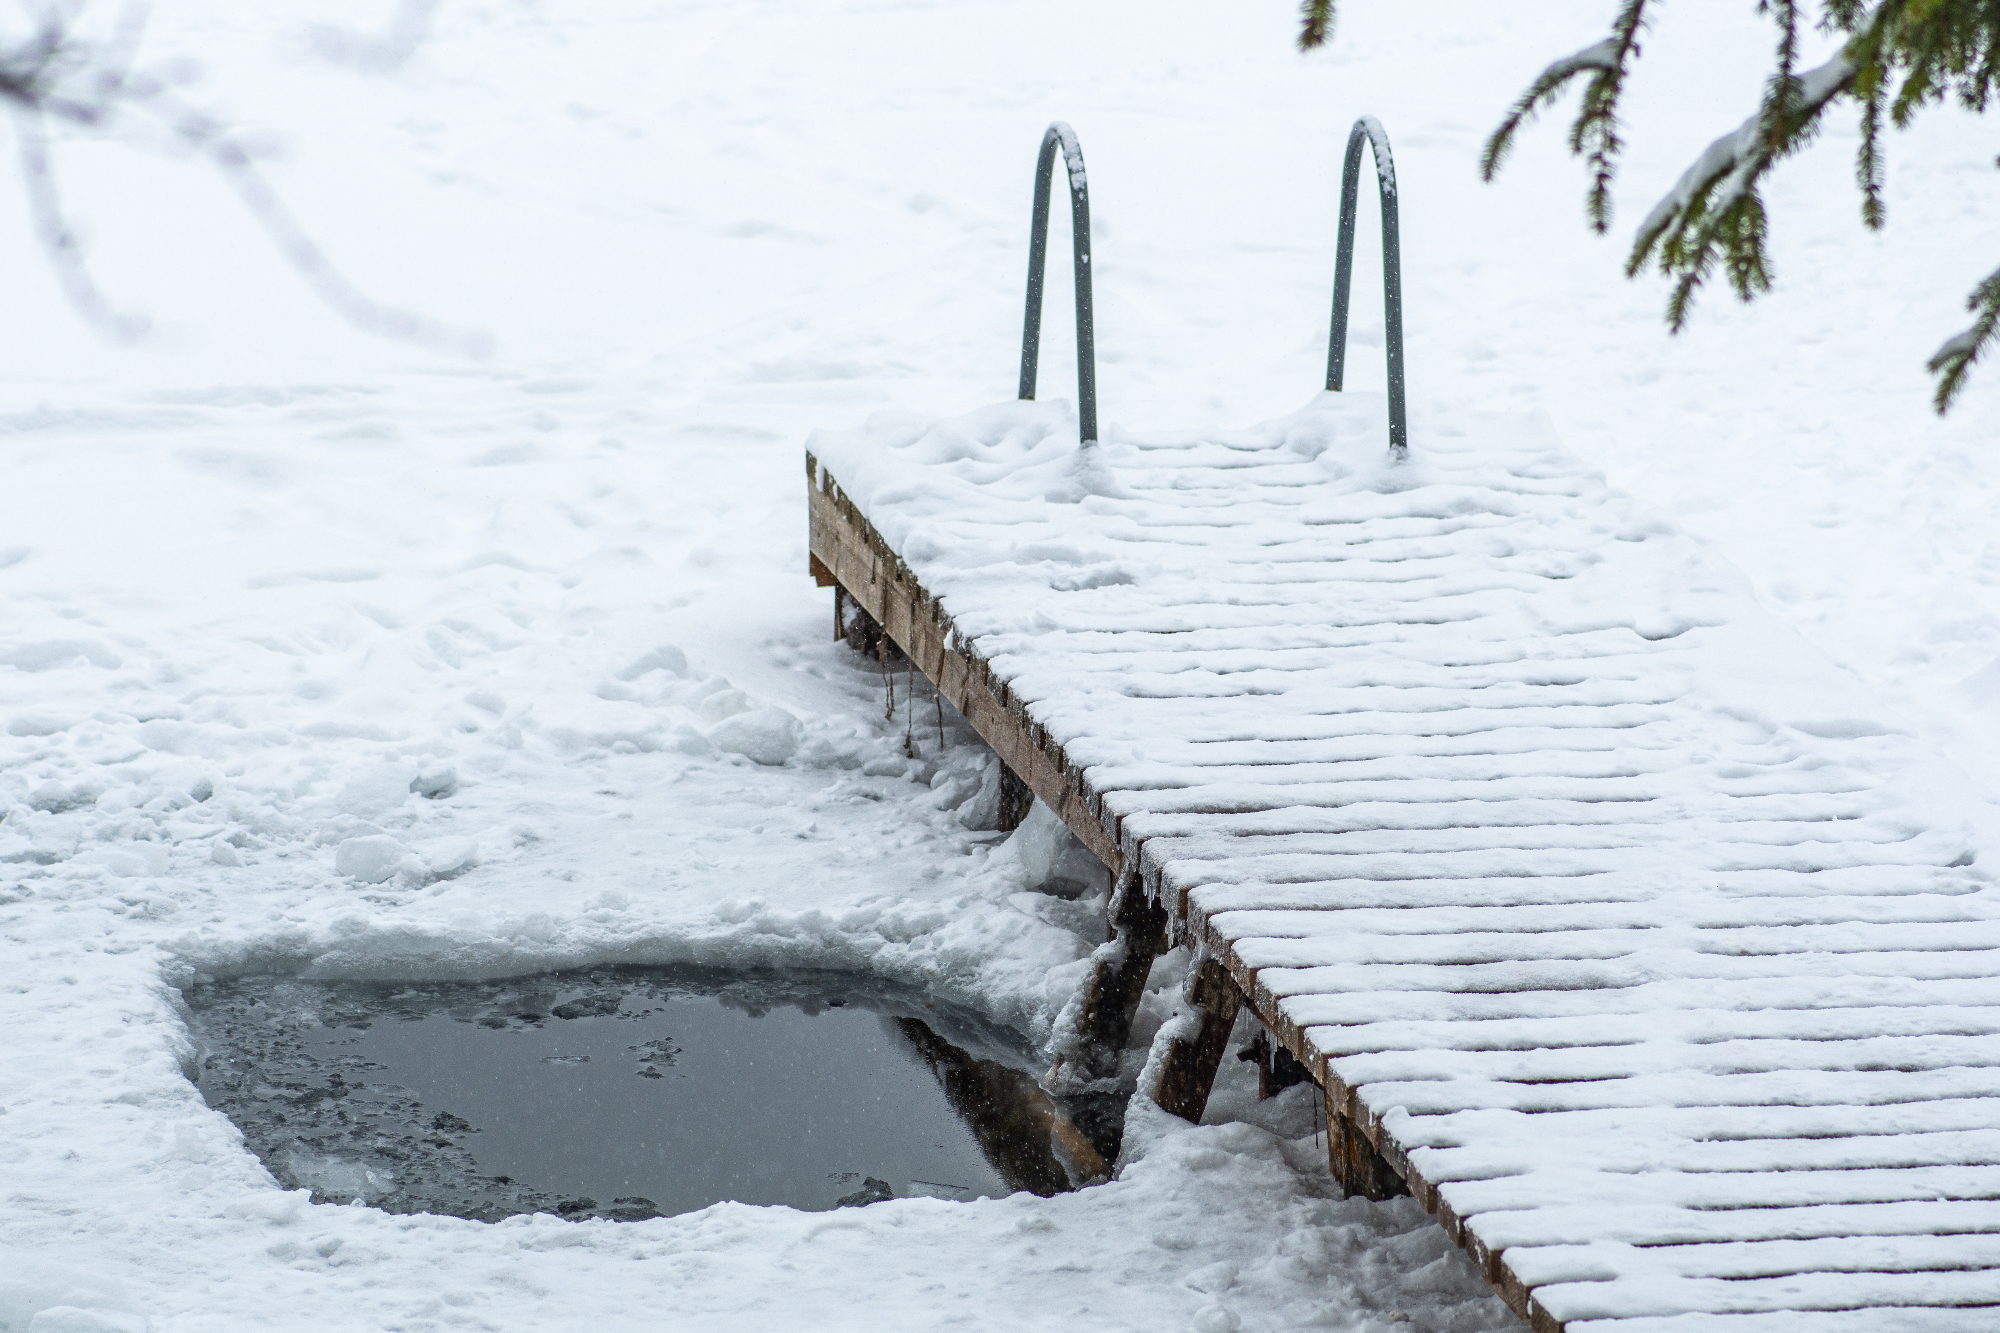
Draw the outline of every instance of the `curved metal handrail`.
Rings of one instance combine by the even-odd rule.
[[[1397,187],[1393,157],[1385,130],[1374,117],[1364,115],[1355,122],[1348,141],[1343,167],[1332,318],[1326,387],[1330,392],[1342,390],[1362,144],[1368,142],[1376,169],[1380,196],[1391,452],[1405,456],[1408,445],[1405,390]]]
[[[1047,240],[1055,152],[1060,145],[1069,182],[1072,216],[1080,440],[1087,445],[1097,442],[1097,422],[1090,258],[1089,207],[1084,160],[1077,137],[1067,122],[1055,122],[1046,130],[1037,165],[1018,398],[1034,400],[1036,391]]]

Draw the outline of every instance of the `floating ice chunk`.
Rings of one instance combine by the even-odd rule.
[[[798,719],[782,708],[768,707],[726,717],[709,731],[708,738],[718,749],[743,755],[760,764],[771,765],[782,764],[796,753],[800,746],[803,728]]]
[[[9,723],[7,729],[8,734],[21,737],[39,737],[53,735],[68,729],[72,723],[52,716],[37,714],[24,714],[15,717]]]
[[[238,849],[226,841],[218,840],[213,845],[210,858],[214,864],[229,867],[240,867],[245,863]]]
[[[396,874],[406,853],[403,843],[385,833],[345,839],[336,848],[334,867],[336,873],[368,883],[382,883]]]
[[[840,1198],[835,1203],[836,1208],[862,1207],[896,1198],[893,1188],[886,1182],[872,1176],[864,1177],[863,1187]]]
[[[395,1177],[388,1171],[349,1159],[294,1150],[285,1161],[290,1176],[325,1201],[375,1200],[392,1193],[396,1186]]]

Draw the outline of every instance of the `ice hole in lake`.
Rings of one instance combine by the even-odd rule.
[[[187,991],[197,1048],[197,1082],[208,1105],[227,1114],[274,1177],[287,1188],[311,1188],[315,1202],[363,1202],[394,1213],[434,1212],[487,1221],[532,1211],[627,1221],[683,1213],[725,1200],[819,1210],[919,1195],[953,1200],[1069,1190],[1108,1173],[1123,1123],[1123,1098],[1054,1100],[1035,1084],[1032,1050],[1014,1034],[910,991],[847,974],[799,973],[719,976],[621,967],[494,982],[412,983],[319,982],[263,977],[214,982]]]

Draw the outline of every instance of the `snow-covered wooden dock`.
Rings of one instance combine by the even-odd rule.
[[[1602,1332],[1992,1329],[2000,1319],[2000,912],[1989,807],[1921,744],[1880,721],[1866,693],[1758,606],[1739,574],[1643,505],[1609,489],[1531,420],[1471,417],[1422,423],[1408,460],[1390,462],[1378,398],[1324,394],[1300,413],[1247,431],[1079,445],[1061,407],[1013,402],[949,422],[887,417],[810,442],[811,553],[1126,885],[1126,932],[1143,969],[1147,909],[1214,966],[1190,971],[1212,1027],[1241,998],[1322,1084],[1336,1116],[1337,1173],[1352,1189],[1406,1182],[1534,1329]],[[1189,1024],[1177,1098],[1199,1110],[1215,1054]]]

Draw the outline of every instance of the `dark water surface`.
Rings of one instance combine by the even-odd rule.
[[[1028,1073],[1032,1054],[1006,1031],[848,974],[715,977],[653,969],[603,969],[495,983],[380,984],[249,978],[190,990],[203,1096],[240,1126],[250,1147],[285,1186],[313,1188],[315,1199],[489,1219],[530,1211],[629,1219],[691,1211],[721,1200],[822,1209],[918,1194],[953,1200],[1065,1190],[1104,1173],[1122,1107],[1066,1107],[1045,1096]]]

